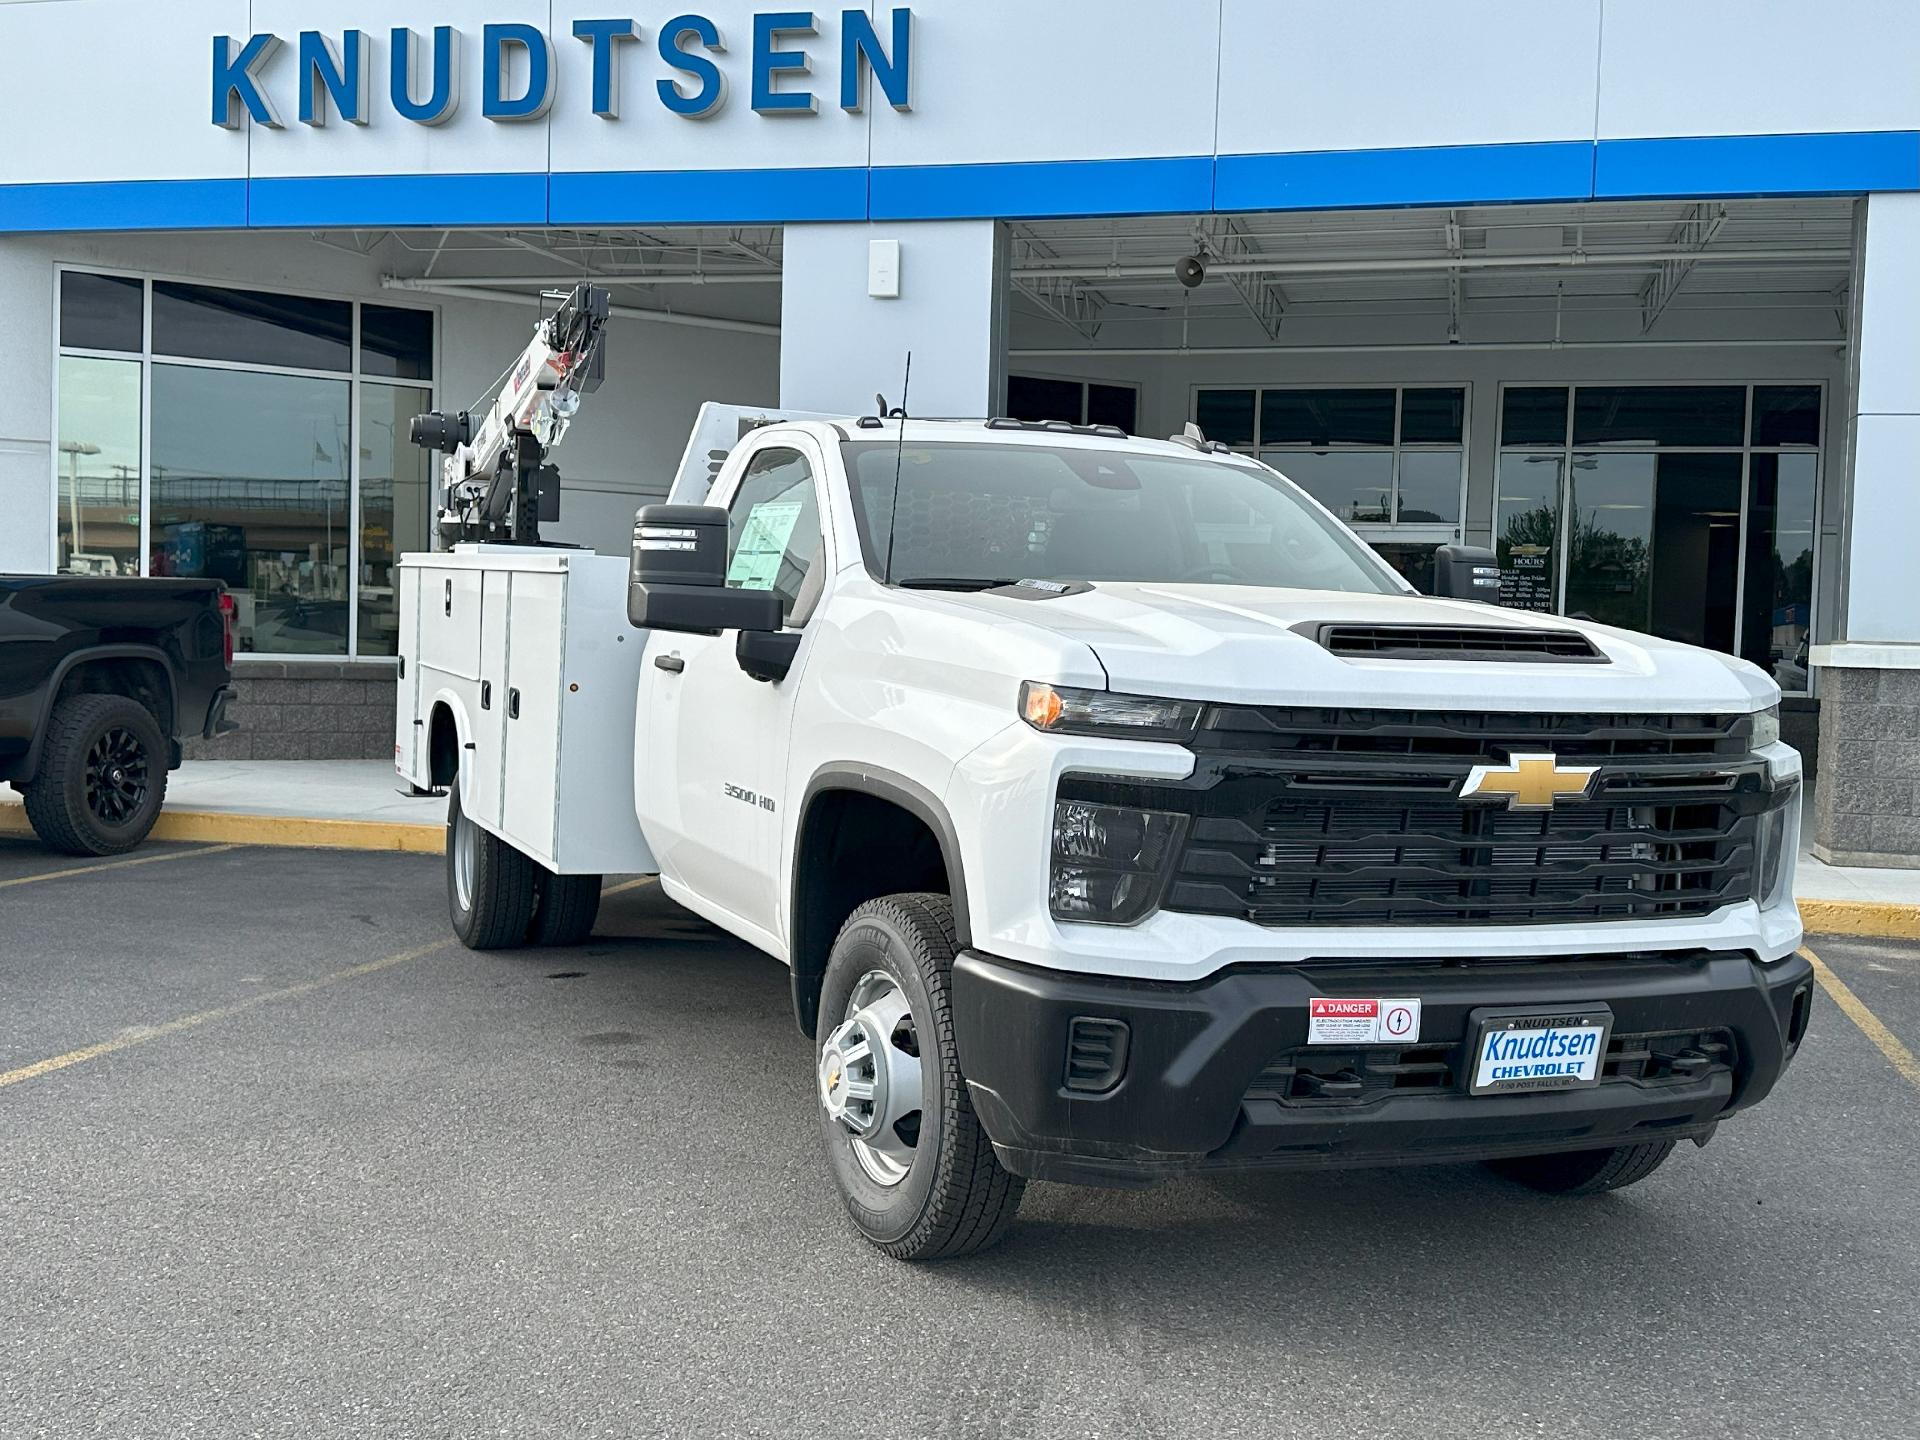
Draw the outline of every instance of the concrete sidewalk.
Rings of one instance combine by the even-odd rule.
[[[445,798],[404,795],[398,776],[387,761],[197,761],[186,764],[170,778],[167,807],[155,829],[155,838],[439,853],[444,845]],[[1803,848],[1795,889],[1810,931],[1920,938],[1920,870],[1841,868],[1824,864]],[[0,834],[23,833],[27,827],[12,789],[0,786]],[[1804,816],[1803,837],[1812,835],[1811,812]]]

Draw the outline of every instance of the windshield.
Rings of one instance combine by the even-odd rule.
[[[886,571],[891,527],[893,583],[963,589],[1022,579],[1236,584],[1382,594],[1400,593],[1385,568],[1358,539],[1318,512],[1288,480],[1250,464],[1122,452],[1078,445],[1056,447],[968,442],[909,443],[899,457],[898,527],[892,527],[896,444],[870,441],[843,445],[863,547],[874,575]]]

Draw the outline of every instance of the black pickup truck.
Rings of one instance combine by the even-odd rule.
[[[70,854],[107,855],[133,849],[148,835],[163,804],[169,772],[182,762],[181,735],[211,736],[237,728],[226,718],[233,651],[234,601],[220,581],[197,579],[124,579],[57,576],[0,576],[0,782],[9,782],[23,794],[28,821],[45,845]]]

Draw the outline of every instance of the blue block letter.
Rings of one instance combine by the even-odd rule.
[[[609,120],[618,119],[619,71],[617,59],[618,41],[639,39],[639,28],[632,19],[583,19],[573,22],[572,35],[592,45],[593,61],[592,106],[594,114]]]
[[[911,110],[911,66],[912,10],[904,6],[892,10],[892,44],[891,59],[882,48],[876,31],[865,10],[845,10],[842,14],[841,78],[841,107],[852,114],[865,109],[868,75],[870,70],[892,107],[902,112]]]
[[[390,60],[391,96],[396,112],[404,118],[423,125],[437,126],[452,118],[458,108],[460,87],[459,34],[449,26],[438,26],[433,31],[432,68],[432,87],[425,103],[413,100],[413,54],[417,38],[409,28],[397,27],[392,30],[390,40],[391,55]]]
[[[554,72],[550,44],[545,34],[532,24],[516,23],[486,24],[483,29],[483,115],[497,121],[531,121],[543,117],[551,106],[554,92]],[[504,93],[507,66],[506,51],[512,45],[525,51],[528,63],[528,83],[524,94],[510,99]]]
[[[811,114],[816,112],[817,99],[809,90],[782,92],[775,89],[777,74],[790,71],[805,74],[810,71],[810,59],[804,51],[784,52],[775,48],[784,34],[813,35],[817,33],[813,12],[776,12],[755,14],[752,77],[752,109],[763,115]]]
[[[280,48],[282,41],[273,34],[253,34],[235,56],[232,36],[216,35],[212,42],[212,122],[224,128],[239,129],[243,121],[243,112],[257,125],[281,129],[282,123],[270,98],[260,86],[258,72]]]
[[[656,84],[662,103],[672,112],[687,118],[702,119],[718,112],[726,98],[726,79],[720,68],[705,56],[690,53],[681,48],[681,41],[691,34],[709,52],[724,53],[726,48],[717,26],[705,16],[685,14],[668,21],[660,30],[658,41],[659,54],[668,65],[697,79],[700,87],[691,93],[683,92],[673,80],[661,79]]]
[[[302,31],[299,41],[299,121],[310,126],[323,127],[327,122],[326,109],[329,97],[343,121],[364,126],[370,119],[368,96],[371,65],[369,36],[361,30],[346,30],[339,53],[321,32]]]

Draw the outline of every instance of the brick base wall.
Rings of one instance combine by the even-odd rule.
[[[1815,798],[1816,820],[1813,848],[1817,857],[1829,864],[1920,868],[1920,670],[1834,667],[1822,670],[1821,771]]]
[[[228,713],[242,728],[215,740],[188,740],[184,747],[186,759],[266,760],[391,759],[393,753],[397,676],[390,667],[325,660],[257,661],[238,660],[233,677],[234,700]]]

